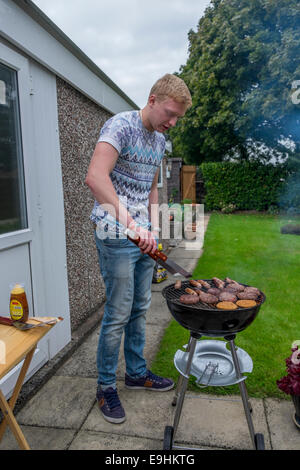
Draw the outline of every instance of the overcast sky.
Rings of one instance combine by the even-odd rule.
[[[179,71],[180,65],[185,64],[188,56],[188,32],[191,28],[196,31],[198,22],[206,7],[210,4],[210,0],[37,0],[33,2],[106,74],[141,108],[146,104],[149,91],[153,83],[165,73],[173,73]]]

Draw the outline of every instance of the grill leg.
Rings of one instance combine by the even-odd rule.
[[[180,374],[179,373],[179,378],[177,384],[174,397],[172,402],[172,406],[176,406],[180,390],[181,390],[183,378],[185,378]],[[189,352],[191,348],[191,345],[193,337],[191,335],[188,344],[186,348],[186,352]]]
[[[173,437],[173,441],[175,438],[175,434],[176,434],[180,418],[184,400],[189,378],[192,362],[193,357],[197,341],[197,338],[191,335],[190,340],[188,346],[189,354],[186,368],[185,375],[180,375],[180,379],[178,385],[176,390],[176,394],[174,399],[178,400],[173,426],[174,430]]]
[[[254,449],[256,449],[255,434],[251,414],[251,408],[245,383],[244,380],[238,384],[239,386],[245,413],[250,434],[250,435]],[[234,340],[235,336],[231,336],[227,338],[224,338],[229,340],[231,352],[235,368],[237,379],[244,377],[241,373],[238,357],[236,351]]]
[[[181,389],[183,377],[180,373],[178,380],[176,388],[174,397],[172,402],[172,406],[176,406],[177,404],[178,397],[179,393],[180,388]]]

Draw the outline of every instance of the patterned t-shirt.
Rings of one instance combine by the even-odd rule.
[[[142,123],[139,111],[130,111],[120,113],[114,116],[107,121],[102,128],[98,142],[106,142],[110,144],[120,153],[115,166],[110,175],[114,188],[122,204],[127,210],[133,219],[144,227],[149,229],[150,225],[148,209],[149,205],[149,195],[154,177],[163,157],[165,149],[165,139],[162,133],[156,131],[152,132],[148,131]],[[125,227],[117,222],[96,200],[90,218],[97,226],[97,234],[103,237],[115,237],[115,233],[122,233]]]

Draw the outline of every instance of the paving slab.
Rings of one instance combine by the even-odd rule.
[[[28,443],[31,450],[67,450],[77,431],[75,430],[63,429],[29,426],[23,426],[22,424],[21,429]],[[8,427],[0,444],[0,450],[20,450],[15,438]]]
[[[292,420],[292,417],[295,411],[292,401],[273,399],[269,398],[265,399],[267,420],[269,425],[272,448],[275,450],[300,450],[300,430],[297,428]]]
[[[104,450],[108,451],[111,450],[115,451],[120,450],[162,450],[162,442],[159,440],[135,437],[110,433],[84,431],[80,431],[70,446],[69,450]]]
[[[192,249],[185,249],[187,248],[180,246],[177,247],[172,249],[169,256],[167,257],[170,259],[178,259],[178,264],[180,264],[182,259],[196,259],[198,260],[201,255],[202,251],[202,249],[196,246]],[[191,248],[194,246],[192,245],[191,244]]]
[[[56,373],[56,375],[65,376],[69,376],[86,377],[95,378],[98,376],[96,362],[96,355],[100,328],[98,328],[91,333],[86,341],[84,341],[71,357],[60,367]]]
[[[69,448],[69,450],[104,450],[108,451],[110,450],[114,451],[123,450],[144,450],[163,451],[163,441],[157,439],[141,438],[117,434],[100,432],[86,431],[80,431]],[[223,450],[225,449],[220,449],[202,446],[200,450]],[[192,445],[190,449],[194,449]]]
[[[238,396],[232,396],[224,398],[214,397],[210,395],[187,393],[185,398],[177,433],[175,437],[175,442],[192,443],[207,446],[221,447],[229,449],[246,450],[253,449],[252,443],[247,423],[241,398]],[[252,416],[255,433],[260,433],[264,434],[266,449],[271,449],[267,423],[264,412],[263,400],[257,399],[249,399],[253,409]]]
[[[168,308],[166,301],[160,292],[152,292],[151,305],[147,313],[146,320],[146,325],[152,324],[159,325],[166,327],[169,323],[172,318],[172,316]],[[166,286],[167,284],[163,285]]]
[[[54,375],[17,415],[17,420],[19,424],[35,426],[40,426],[56,428],[79,429],[89,412],[95,401],[95,379],[76,377],[67,377]]]
[[[92,409],[82,427],[82,430],[88,431],[110,433],[127,436],[154,439],[163,442],[164,426],[172,421],[173,409],[171,404],[174,391],[162,392],[157,392],[145,390],[130,390],[126,389],[124,383],[118,383],[118,390],[119,396],[126,413],[126,422],[116,425],[105,421],[96,403]]]

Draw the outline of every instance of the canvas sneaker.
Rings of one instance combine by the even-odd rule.
[[[157,376],[148,369],[146,375],[135,379],[130,377],[129,375],[125,374],[125,386],[130,389],[145,389],[153,391],[166,391],[171,390],[174,386],[174,382],[170,379],[165,378]]]
[[[125,421],[126,417],[125,416],[125,412],[119,399],[118,395],[117,390],[111,387],[103,391],[99,386],[96,395],[100,411],[101,411],[104,418],[106,421],[119,424]]]

